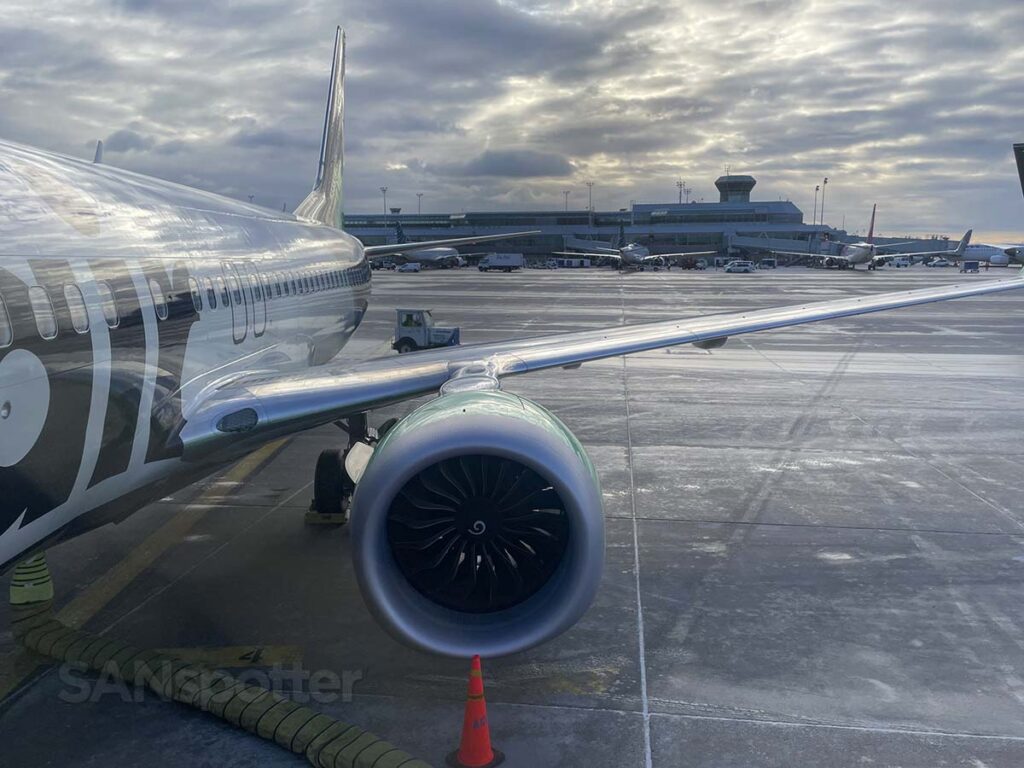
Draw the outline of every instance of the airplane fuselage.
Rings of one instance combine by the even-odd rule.
[[[326,363],[342,349],[363,318],[370,294],[370,272],[358,240],[336,229],[141,176],[0,142],[0,417],[0,566],[74,521],[84,527],[121,516],[216,468],[183,462],[179,433],[199,395],[244,373],[280,374]]]

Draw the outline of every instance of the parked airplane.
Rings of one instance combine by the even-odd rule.
[[[882,252],[887,249],[909,244],[904,242],[881,245],[874,244],[874,229],[877,205],[873,206],[867,240],[855,243],[842,244],[838,254],[824,256],[823,263],[825,267],[851,268],[855,269],[858,264],[866,264],[869,270],[875,269],[892,257],[901,255],[917,257],[940,256],[952,259],[961,257],[970,242],[972,231],[968,230],[955,248],[936,251]],[[772,250],[777,254],[807,257],[807,252]]]
[[[684,258],[696,258],[717,255],[718,251],[706,251],[682,253],[652,254],[647,247],[635,242],[627,243],[624,230],[624,224],[620,222],[618,243],[625,243],[621,247],[601,246],[594,246],[588,245],[583,249],[572,251],[555,252],[554,255],[580,258],[585,257],[611,259],[617,261],[620,269],[639,269],[647,265],[658,265]]]
[[[547,640],[571,626],[587,609],[600,583],[604,552],[602,499],[595,469],[577,438],[541,405],[501,390],[501,378],[551,368],[572,369],[587,361],[689,343],[716,347],[732,335],[1023,288],[1023,277],[716,315],[437,349],[352,363],[334,359],[364,318],[370,295],[368,256],[397,246],[365,247],[341,229],[343,38],[338,30],[316,186],[293,216],[102,165],[0,141],[0,522],[0,568],[59,540],[114,520],[207,474],[272,439],[343,420],[349,448],[321,454],[315,475],[319,511],[350,510],[355,571],[366,602],[384,626],[401,640],[424,650],[452,655],[513,653]],[[365,427],[369,411],[426,394],[438,396],[378,435]]]
[[[398,251],[392,246],[383,246],[384,250],[378,253],[372,253],[373,245],[365,250],[371,251],[368,256],[371,260],[389,258],[399,255],[400,260],[413,261],[431,266],[452,267],[465,266],[467,256],[481,256],[485,253],[473,253],[462,255],[457,248],[433,246],[429,243],[411,242],[405,234],[400,222],[395,221],[396,243],[408,247],[403,251]],[[508,239],[537,234],[539,230],[509,233],[498,236],[488,236],[489,240]],[[476,238],[463,239],[466,244],[489,241],[488,239]]]
[[[951,261],[958,261],[962,260],[982,262],[997,266],[1006,266],[1013,262],[1019,262],[1024,261],[1024,245],[1008,245],[982,244],[969,244],[962,253],[952,253],[944,257]]]

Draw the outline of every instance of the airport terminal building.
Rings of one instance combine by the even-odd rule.
[[[751,250],[811,250],[816,253],[822,241],[842,238],[845,233],[825,226],[806,224],[801,210],[790,201],[751,201],[751,193],[757,181],[751,176],[732,175],[719,178],[716,182],[721,197],[718,202],[634,204],[631,208],[611,211],[565,210],[436,214],[395,213],[346,215],[345,228],[368,246],[395,241],[395,222],[400,221],[405,234],[411,241],[490,234],[503,231],[540,230],[540,234],[502,243],[501,250],[521,252],[529,256],[542,256],[567,249],[585,250],[590,241],[616,242],[622,227],[627,242],[639,242],[655,253],[718,250],[723,258]],[[480,251],[478,245],[463,250]]]

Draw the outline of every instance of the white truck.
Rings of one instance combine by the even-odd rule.
[[[491,253],[484,257],[480,262],[478,267],[481,272],[485,272],[494,270],[507,272],[511,272],[518,269],[525,268],[525,259],[522,253]]]
[[[460,341],[460,331],[459,327],[447,328],[435,326],[430,310],[418,309],[397,309],[395,333],[391,347],[400,354],[425,349],[459,345]]]

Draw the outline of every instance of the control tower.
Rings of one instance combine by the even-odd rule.
[[[723,175],[714,182],[720,193],[720,203],[727,203],[738,202],[749,203],[752,189],[756,185],[756,181],[751,175]]]

